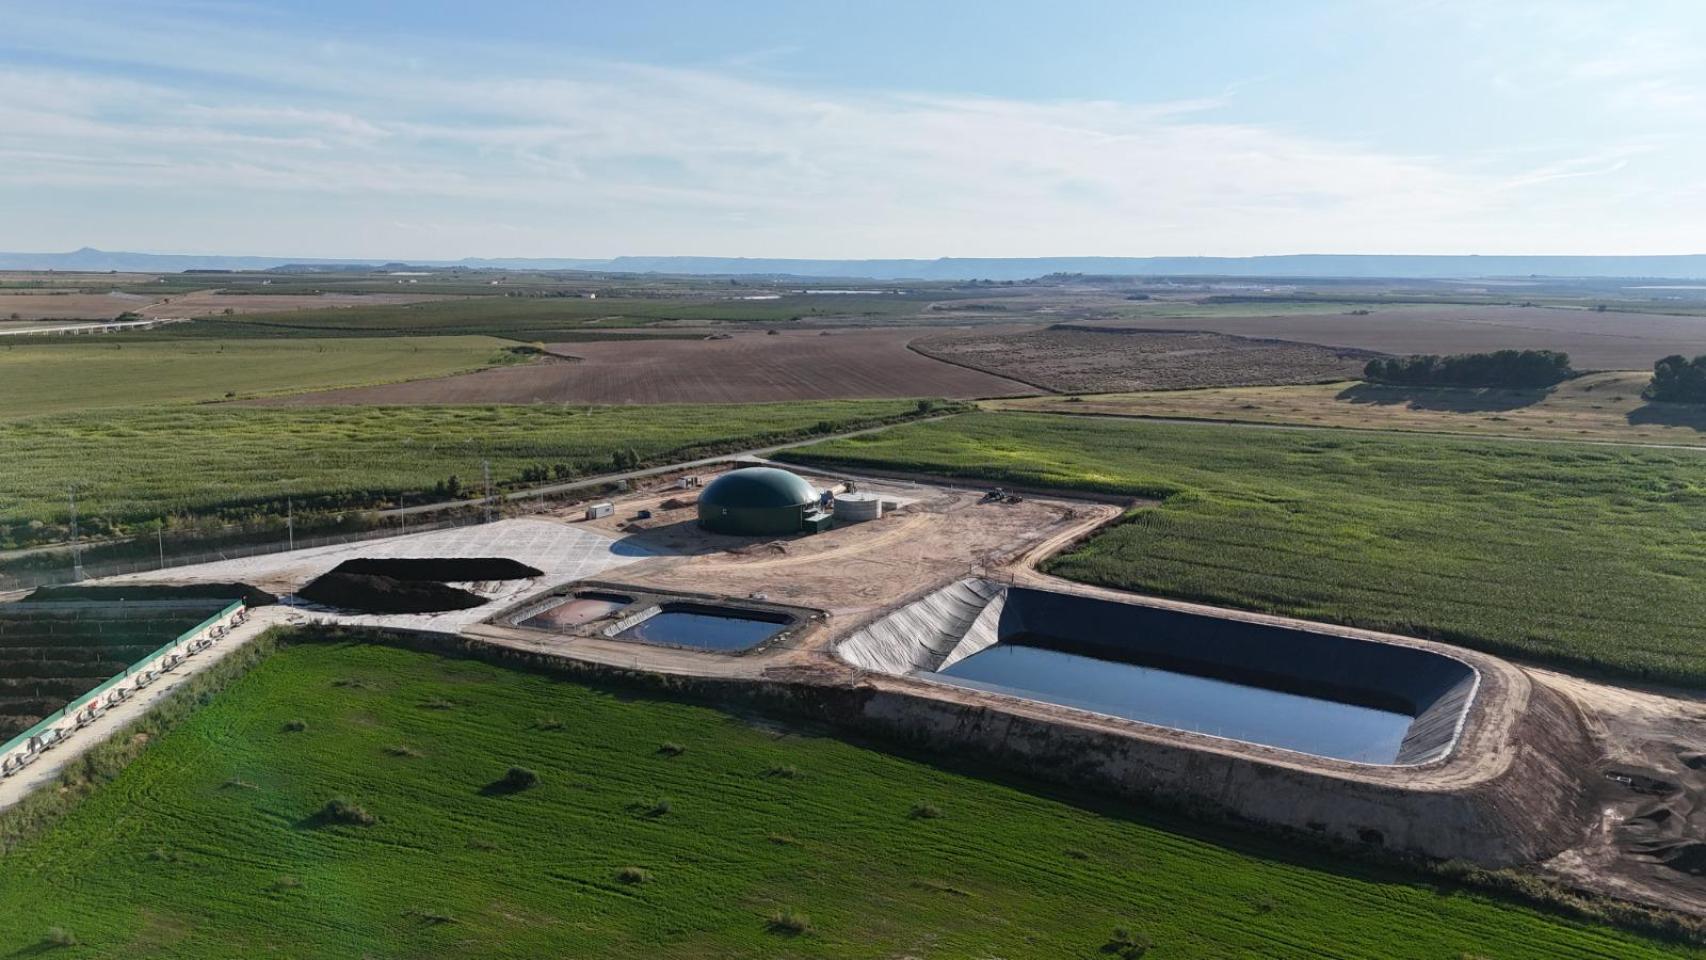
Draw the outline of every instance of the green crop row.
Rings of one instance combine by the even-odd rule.
[[[0,861],[0,950],[31,953],[57,942],[53,957],[414,956],[677,958],[753,956],[1041,958],[1119,956],[1109,945],[1150,943],[1157,958],[1263,958],[1580,960],[1688,955],[1686,948],[1527,909],[1452,885],[1014,781],[931,765],[821,735],[797,735],[708,708],[381,646],[309,643],[284,647],[181,721],[102,787],[73,786],[86,799],[47,827],[42,813],[5,835],[31,834]]]
[[[1706,596],[1698,576],[1706,566],[1706,456],[1690,451],[1583,445],[1466,441],[1408,435],[1149,423],[1085,417],[981,413],[818,445],[783,455],[801,462],[904,469],[1154,498],[1160,501],[1049,564],[1049,572],[1095,584],[1432,637],[1508,655],[1694,685],[1706,685]]]

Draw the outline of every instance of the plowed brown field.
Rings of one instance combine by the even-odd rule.
[[[549,351],[565,359],[438,379],[303,394],[260,401],[269,405],[530,403],[535,402],[590,404],[738,403],[815,399],[905,397],[963,398],[1036,394],[1037,389],[1015,381],[925,357],[906,348],[920,330],[890,328],[847,332],[790,331],[774,335],[743,333],[717,340],[615,340],[553,345]]]

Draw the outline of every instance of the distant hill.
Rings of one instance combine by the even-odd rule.
[[[1441,256],[1366,255],[1286,255],[1237,258],[1179,257],[940,258],[936,259],[844,260],[626,256],[609,259],[473,258],[451,261],[342,260],[289,257],[172,255],[102,251],[86,247],[69,253],[0,253],[0,269],[31,270],[173,272],[189,270],[340,269],[354,268],[451,267],[521,270],[563,270],[690,275],[780,276],[886,280],[1021,280],[1059,273],[1110,275],[1324,278],[1448,279],[1542,276],[1671,279],[1706,279],[1706,255],[1646,256]]]

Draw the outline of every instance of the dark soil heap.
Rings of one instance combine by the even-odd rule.
[[[36,602],[184,600],[206,599],[230,601],[240,599],[251,607],[277,603],[277,597],[243,582],[185,584],[63,585],[39,587],[25,599]]]
[[[437,581],[402,580],[394,577],[353,574],[335,570],[316,579],[297,592],[298,597],[319,604],[359,613],[420,613],[467,609],[483,605],[487,600],[475,594]]]
[[[541,576],[543,571],[509,558],[495,557],[476,558],[357,558],[340,563],[332,573],[384,577],[405,581],[469,582],[531,578]]]

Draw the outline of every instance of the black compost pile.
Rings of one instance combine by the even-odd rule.
[[[278,597],[245,583],[224,583],[171,584],[71,585],[44,586],[36,589],[26,599],[39,602],[102,601],[195,600],[200,599],[232,601],[240,599],[252,607],[276,603]]]
[[[523,579],[541,576],[543,571],[509,558],[495,557],[473,558],[356,558],[341,563],[332,573],[391,578],[404,581],[469,582]]]
[[[407,580],[394,577],[343,572],[341,567],[316,579],[296,592],[299,598],[330,607],[354,612],[383,614],[440,612],[473,608],[486,603],[486,599],[468,591],[432,580]]]

